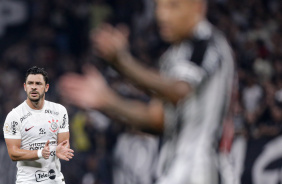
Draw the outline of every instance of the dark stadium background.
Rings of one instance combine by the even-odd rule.
[[[43,67],[48,71],[51,82],[51,86],[46,99],[63,104],[67,107],[70,119],[71,145],[75,152],[75,158],[69,162],[62,161],[62,168],[67,184],[88,184],[94,180],[99,184],[112,184],[112,169],[115,164],[113,153],[117,138],[122,132],[129,132],[135,135],[135,131],[111,121],[97,112],[86,112],[69,105],[60,98],[57,87],[58,80],[61,75],[70,71],[80,72],[81,66],[85,63],[90,62],[97,66],[103,73],[112,87],[116,89],[121,95],[146,101],[148,97],[129,84],[108,66],[99,60],[93,53],[89,39],[90,30],[95,29],[100,23],[105,21],[113,24],[122,23],[126,24],[130,27],[131,33],[132,52],[150,66],[155,67],[157,62],[156,58],[163,52],[167,45],[161,42],[157,34],[152,12],[153,6],[152,0],[19,0],[1,1],[0,2],[0,124],[2,128],[8,111],[20,104],[26,97],[23,88],[25,70],[34,65]],[[268,184],[282,183],[281,163],[282,155],[281,149],[282,105],[282,1],[278,0],[209,0],[208,19],[223,31],[233,48],[237,71],[237,82],[234,89],[234,98],[232,102],[234,137],[231,157],[236,167],[236,172],[241,184],[256,184],[266,180]],[[0,184],[14,184],[16,170],[15,165],[8,157],[2,131],[0,131]]]

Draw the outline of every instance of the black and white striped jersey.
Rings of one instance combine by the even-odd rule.
[[[165,126],[164,139],[159,160],[158,175],[159,177],[158,184],[195,184],[210,184],[217,183],[216,156],[215,148],[218,137],[217,134],[230,99],[234,70],[232,53],[228,43],[222,34],[207,21],[202,21],[196,27],[194,31],[194,35],[192,39],[186,40],[177,45],[173,45],[165,52],[160,61],[160,67],[161,75],[183,81],[187,82],[193,89],[190,95],[175,106],[171,104],[165,104]]]

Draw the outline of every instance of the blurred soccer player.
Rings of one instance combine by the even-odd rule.
[[[154,99],[148,104],[122,99],[109,88],[97,70],[88,66],[83,76],[72,74],[66,75],[61,81],[62,95],[71,100],[71,102],[83,108],[94,108],[109,114],[117,115],[130,124],[142,128],[155,130],[163,134],[164,140],[161,150],[158,167],[158,184],[218,184],[218,171],[216,162],[216,149],[219,127],[222,121],[229,102],[234,70],[230,47],[222,34],[205,19],[206,7],[206,0],[156,0],[156,16],[162,38],[172,44],[160,59],[160,71],[156,72],[140,65],[129,52],[126,29],[122,27],[115,28],[109,25],[102,26],[94,35],[92,39],[100,55],[117,69],[121,73],[143,89],[158,97]]]
[[[10,158],[14,161],[18,161],[17,166],[18,169],[16,183],[25,183],[34,184],[39,182],[43,184],[48,184],[52,183],[61,184],[65,183],[63,174],[61,172],[60,159],[68,161],[73,157],[73,150],[69,149],[69,134],[68,115],[66,109],[61,105],[45,100],[45,93],[49,90],[49,85],[47,73],[42,68],[32,67],[27,71],[24,85],[24,89],[27,94],[27,100],[14,109],[8,114],[3,128],[5,140]]]

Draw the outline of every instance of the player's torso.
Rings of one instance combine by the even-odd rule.
[[[199,44],[205,42],[199,42],[187,41],[175,46],[173,46],[166,51],[160,61],[160,70],[163,75],[183,81],[186,81],[196,87],[193,92],[189,97],[181,101],[176,107],[170,104],[165,104],[165,125],[164,140],[159,163],[160,173],[166,173],[177,155],[177,150],[181,150],[178,148],[184,148],[192,163],[195,159],[194,153],[202,153],[198,155],[205,155],[209,158],[210,151],[214,149],[213,147],[216,140],[216,135],[223,114],[228,94],[229,79],[232,79],[233,72],[232,59],[229,47],[221,37],[217,33],[212,35],[207,41],[206,51],[199,54],[204,54],[201,60],[192,60],[198,55],[197,51],[202,49]],[[200,84],[198,81],[202,76],[203,70],[205,74],[204,79]],[[201,150],[196,152],[196,149]]]
[[[59,112],[53,112],[51,115],[51,110],[45,109],[44,111],[44,109],[40,112],[32,112],[28,111],[20,118],[21,128],[20,133],[21,131],[22,141],[21,148],[23,149],[30,150],[34,150],[43,149],[44,146],[48,139],[50,142],[50,146],[55,145],[57,141],[57,137],[59,128],[59,115],[58,117]]]
[[[58,134],[60,123],[60,114],[59,109],[55,106],[46,102],[43,109],[39,111],[33,110],[24,105],[20,108],[16,110],[20,118],[19,121],[21,125],[20,131],[21,135],[21,149],[30,150],[36,150],[43,149],[47,141],[49,140],[50,156],[48,160],[43,158],[33,161],[20,161],[17,163],[18,169],[17,179],[17,183],[38,183],[36,182],[45,183],[53,183],[62,182],[63,176],[60,171],[60,164],[59,160],[56,156],[56,150]]]

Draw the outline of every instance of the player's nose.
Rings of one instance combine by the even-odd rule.
[[[37,87],[36,85],[32,85],[31,88],[32,91],[36,91]]]

